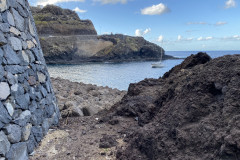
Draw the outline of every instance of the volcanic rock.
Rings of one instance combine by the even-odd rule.
[[[239,122],[240,124],[240,80],[240,55],[225,56],[211,60],[207,55],[200,53],[187,58],[181,65],[174,68],[162,78],[156,79],[146,79],[136,84],[131,84],[127,94],[121,101],[114,106],[112,110],[114,115],[118,115],[136,118],[141,128],[137,128],[124,140],[128,142],[126,149],[119,149],[117,155],[117,159],[123,160],[124,159],[134,160],[147,159],[151,160],[170,159],[180,160],[185,159],[196,159],[207,160],[211,159],[230,160],[240,159],[239,145],[240,129]]]

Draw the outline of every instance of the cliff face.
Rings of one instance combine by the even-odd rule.
[[[111,46],[113,42],[100,40],[95,36],[91,36],[87,35],[89,36],[72,36],[50,37],[44,37],[40,38],[40,41],[43,49],[44,55],[45,58],[47,63],[56,64],[78,64],[84,62],[93,61],[95,60],[91,57],[93,56],[98,52],[106,47]],[[100,57],[97,61],[101,61]]]
[[[157,60],[161,58],[161,54],[163,54],[163,59],[172,58],[169,56],[165,55],[165,53],[164,49],[157,45],[148,41],[147,41],[142,37],[133,37],[125,35],[117,34],[115,35],[104,35],[97,37],[100,39],[105,41],[109,41],[113,43],[113,45],[107,47],[98,52],[94,57],[99,58],[103,58],[107,60],[153,60]]]
[[[97,33],[91,21],[89,20],[80,20],[76,12],[72,11],[68,9],[63,9],[57,6],[52,5],[48,5],[43,8],[42,9],[38,7],[31,7],[32,13],[37,27],[38,33],[40,36],[45,35],[55,35],[53,36],[60,35],[96,35]]]
[[[54,37],[44,37],[40,38],[40,42],[41,42],[45,58],[47,63],[58,64],[56,63],[71,64],[75,64],[83,62],[91,62],[114,61],[125,61],[148,60],[159,60],[161,57],[161,52],[163,55],[163,59],[172,58],[171,56],[167,56],[162,48],[155,44],[149,42],[145,40],[141,37],[134,37],[122,35],[118,34],[118,35],[91,36],[76,36]]]

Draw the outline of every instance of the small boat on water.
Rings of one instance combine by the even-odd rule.
[[[165,66],[160,62],[156,63],[154,63],[152,64],[152,68],[163,68]]]
[[[163,68],[164,66],[164,64],[162,63],[163,49],[161,46],[161,57],[159,62],[151,64],[152,66],[152,68]],[[163,41],[162,42],[163,44]]]

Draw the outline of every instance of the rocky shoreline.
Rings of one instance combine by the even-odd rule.
[[[239,142],[240,131],[239,122],[239,106],[240,102],[239,77],[240,55],[225,56],[218,58],[212,60],[209,56],[204,53],[190,56],[183,62],[165,74],[162,78],[156,79],[146,79],[138,83],[130,85],[127,94],[123,93],[123,98],[109,109],[103,110],[96,114],[91,116],[77,117],[69,117],[61,119],[58,127],[52,129],[44,139],[36,150],[34,155],[31,159],[94,159],[104,160],[108,159],[131,160],[143,160],[174,159],[178,160],[187,159],[199,159],[206,160],[210,159],[229,160],[234,160],[239,159],[240,155],[239,151],[240,147]],[[55,83],[59,83],[58,80],[53,80],[53,87]],[[65,94],[72,93],[65,89]],[[67,86],[75,88],[75,84]],[[94,95],[90,92],[90,96]]]
[[[90,116],[95,114],[104,109],[110,109],[110,107],[122,99],[122,98],[126,93],[126,91],[121,91],[117,89],[113,89],[108,87],[96,86],[96,85],[80,83],[76,82],[71,82],[71,81],[59,78],[51,78],[52,83],[55,94],[58,101],[58,105],[61,112],[62,117],[64,118],[69,117]]]
[[[123,141],[123,136],[118,135],[118,131],[125,129],[134,124],[133,119],[123,119],[123,121],[119,127],[113,127],[114,124],[119,122],[112,121],[112,123],[106,124],[99,124],[99,119],[103,116],[105,112],[111,108],[111,106],[120,101],[127,92],[125,91],[121,91],[107,87],[98,86],[90,84],[79,83],[59,78],[51,78],[51,80],[55,94],[58,100],[58,104],[62,118],[58,127],[55,127],[51,129],[30,158],[31,160],[52,159],[59,159],[63,160],[68,159],[89,159],[96,160],[115,159],[117,150],[116,146],[117,144],[126,145]],[[97,115],[102,112],[102,116]],[[116,137],[118,141],[114,141]],[[102,142],[99,143],[100,138]],[[110,136],[113,135],[114,139]]]

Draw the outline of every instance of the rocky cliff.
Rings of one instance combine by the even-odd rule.
[[[96,35],[97,33],[91,21],[89,20],[80,20],[76,12],[72,11],[68,9],[63,9],[57,6],[52,5],[48,5],[42,8],[38,7],[31,7],[32,13],[37,27],[38,33],[41,36],[45,35],[49,36],[49,35],[53,36],[60,35]]]
[[[90,20],[81,20],[75,12],[68,9],[63,9],[59,7],[52,5],[48,5],[43,8],[35,7],[31,7],[37,28],[44,54],[47,63],[56,64],[76,64],[84,62],[118,61],[147,60],[159,60],[163,52],[163,59],[173,58],[169,56],[166,56],[164,50],[157,45],[149,42],[145,40],[141,37],[133,37],[119,34],[115,35],[108,35],[98,36],[94,27]]]
[[[45,58],[47,63],[56,64],[60,63],[65,64],[76,64],[84,62],[92,62],[115,61],[113,62],[122,61],[150,60],[159,60],[161,56],[161,52],[163,55],[163,59],[174,58],[166,55],[164,49],[155,44],[149,42],[145,40],[141,37],[134,37],[123,35],[118,34],[116,35],[92,36],[83,35],[79,36],[73,36],[51,37],[44,37],[40,38],[40,42],[41,42]]]
[[[131,60],[158,60],[161,58],[161,54],[163,55],[163,59],[173,58],[170,56],[165,55],[165,53],[164,49],[157,45],[148,41],[147,41],[142,37],[133,37],[125,35],[119,34],[115,34],[117,35],[103,35],[98,37],[98,39],[111,42],[114,44],[99,51],[94,57],[99,58],[104,58],[107,60],[126,60],[124,61]]]

